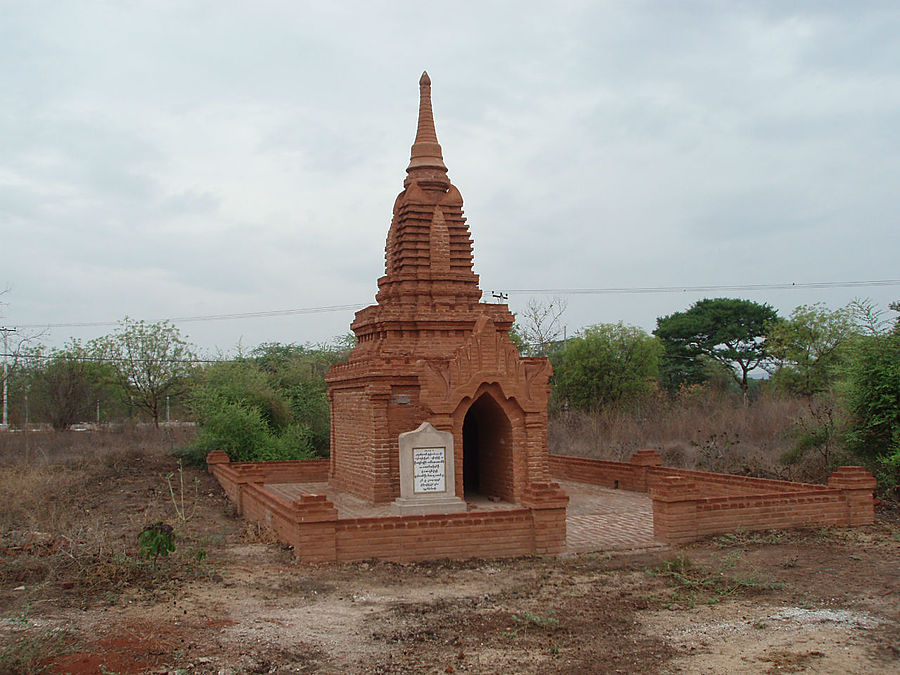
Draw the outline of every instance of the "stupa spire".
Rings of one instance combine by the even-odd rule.
[[[420,96],[418,122],[415,140],[411,150],[411,158],[407,171],[408,175],[405,185],[413,181],[420,182],[423,187],[441,187],[445,189],[450,185],[446,177],[447,169],[443,161],[441,146],[438,142],[435,129],[431,99],[431,79],[425,71],[419,81]]]

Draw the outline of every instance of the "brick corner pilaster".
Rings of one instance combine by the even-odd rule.
[[[532,518],[534,542],[533,547],[534,553],[540,555],[561,553],[565,547],[566,537],[566,509],[570,499],[556,482],[533,482],[524,489],[522,499],[522,505],[530,509]]]
[[[331,562],[337,560],[336,535],[336,525],[338,518],[338,513],[332,502],[323,494],[305,494],[291,503],[295,535],[292,542],[295,556],[302,562]]]
[[[832,473],[828,480],[829,487],[840,489],[847,503],[847,525],[851,526],[872,524],[874,520],[874,503],[873,492],[877,483],[876,479],[862,466],[840,466]]]
[[[223,450],[214,450],[207,455],[206,460],[207,470],[212,473],[217,465],[228,464],[230,463],[230,458]]]
[[[668,543],[683,543],[695,540],[697,536],[697,504],[699,494],[695,481],[679,476],[662,476],[655,482],[650,491],[653,507],[654,536]]]
[[[532,509],[547,509],[566,508],[570,499],[558,483],[549,481],[535,481],[528,485],[524,490],[522,496],[522,505]]]
[[[643,492],[648,492],[650,488],[649,471],[651,467],[663,466],[663,458],[654,449],[643,449],[635,452],[629,461],[633,468],[635,490]]]

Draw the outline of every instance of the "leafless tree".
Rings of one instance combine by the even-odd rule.
[[[531,298],[522,312],[517,315],[516,329],[524,344],[525,352],[531,355],[545,356],[552,345],[562,337],[564,329],[562,317],[567,307],[567,301],[563,298],[555,296],[547,300],[540,301],[535,298]]]

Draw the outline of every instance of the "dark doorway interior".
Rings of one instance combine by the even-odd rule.
[[[463,428],[463,466],[464,494],[468,497],[475,493],[490,497],[496,497],[513,502],[512,441],[511,425],[505,413],[498,403],[488,394],[483,394],[470,407],[464,419]]]
[[[477,415],[472,414],[471,407],[464,420],[463,429],[463,467],[464,489],[465,494],[480,493],[479,468],[478,464],[479,454],[478,438],[479,434]]]

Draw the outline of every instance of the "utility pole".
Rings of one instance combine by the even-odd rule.
[[[8,420],[8,358],[9,354],[8,343],[8,334],[17,332],[15,328],[0,327],[0,330],[3,334],[3,345],[4,349],[3,356],[2,391],[3,402],[2,409],[2,423],[0,423],[0,431],[5,431],[9,429]]]

